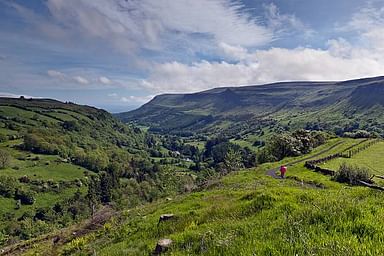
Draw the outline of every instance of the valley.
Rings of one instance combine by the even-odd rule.
[[[137,110],[128,113],[133,119],[126,119],[126,113],[113,115],[101,109],[48,99],[0,98],[0,200],[1,204],[0,255],[37,255],[43,251],[48,255],[134,255],[147,255],[153,253],[160,238],[172,243],[163,250],[166,255],[284,255],[299,254],[334,255],[361,254],[363,249],[382,253],[381,247],[377,245],[382,238],[382,225],[374,220],[383,214],[382,191],[361,185],[360,180],[371,186],[384,187],[383,174],[382,107],[381,98],[372,98],[371,89],[381,85],[382,77],[335,83],[282,83],[262,86],[216,89],[192,95],[161,95]],[[288,167],[286,179],[280,179],[279,168],[282,164]],[[314,169],[306,168],[310,161],[318,161]],[[169,220],[159,221],[162,215],[172,216]],[[315,168],[329,170],[325,174]],[[373,99],[364,103],[364,97]]]

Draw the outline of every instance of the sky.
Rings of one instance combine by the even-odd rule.
[[[164,93],[190,93],[222,86],[236,86],[262,84],[280,81],[332,81],[384,75],[384,0],[192,0],[0,0],[0,96],[16,97],[21,96],[50,98],[95,106],[114,112],[122,112],[136,108],[147,102],[156,95]]]

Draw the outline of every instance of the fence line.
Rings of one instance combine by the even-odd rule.
[[[314,160],[306,161],[304,166],[308,169],[313,170],[316,172],[319,172],[326,175],[334,175],[336,171],[320,167],[320,166],[317,165],[327,162],[336,158],[350,158],[364,150],[365,150],[372,146],[380,141],[379,139],[371,140],[367,139],[360,142],[349,147],[341,152],[334,154],[318,159]],[[370,141],[369,142],[360,147],[358,146],[368,141]]]

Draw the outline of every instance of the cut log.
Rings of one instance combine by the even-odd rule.
[[[384,187],[377,186],[377,185],[370,184],[366,182],[362,181],[357,181],[360,182],[358,183],[362,185],[370,188],[379,190],[384,191]]]

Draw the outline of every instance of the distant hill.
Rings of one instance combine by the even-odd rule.
[[[34,132],[34,130],[39,130],[38,134],[48,133],[45,137],[53,137],[58,135],[62,138],[68,137],[67,144],[61,146],[69,146],[68,143],[73,144],[80,148],[91,148],[95,149],[95,143],[100,148],[110,149],[112,145],[120,148],[124,148],[129,151],[135,152],[144,148],[144,135],[138,130],[123,124],[107,111],[84,105],[79,105],[69,102],[64,103],[56,100],[48,99],[26,99],[22,97],[20,98],[0,98],[0,124],[2,128],[0,134],[7,136],[21,136],[27,133],[29,134]],[[56,143],[50,142],[51,145]]]
[[[116,115],[125,122],[133,122],[150,127],[150,130],[165,133],[175,133],[187,135],[193,135],[197,133],[210,134],[225,133],[231,136],[258,127],[262,129],[271,126],[275,129],[305,128],[342,130],[365,129],[383,133],[384,123],[383,115],[384,105],[384,77],[377,77],[339,82],[286,82],[262,85],[238,87],[224,87],[191,94],[166,94],[157,96],[152,100],[138,109]]]

